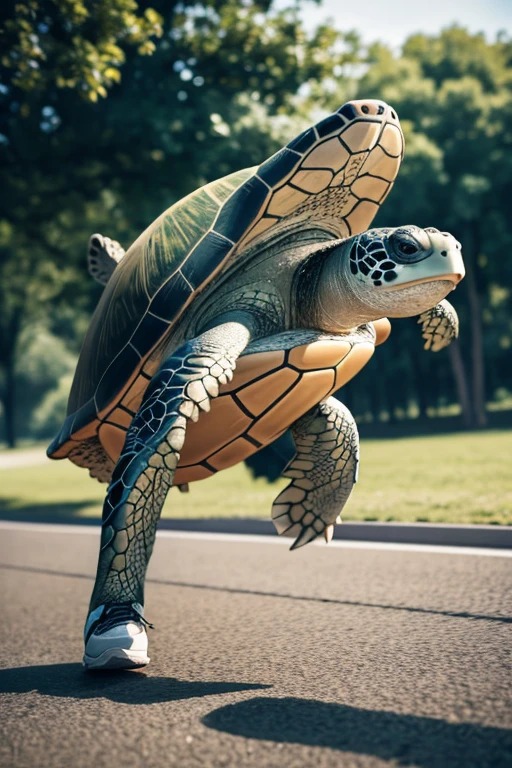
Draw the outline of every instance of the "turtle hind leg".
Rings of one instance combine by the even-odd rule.
[[[106,285],[118,264],[125,255],[125,251],[118,242],[98,233],[94,233],[89,239],[87,254],[87,263],[89,273],[95,281],[104,286]]]
[[[359,457],[359,440],[356,424],[348,408],[331,396],[297,421],[291,428],[297,451],[295,456],[283,472],[283,476],[292,478],[291,483],[276,498],[272,508],[272,520],[279,534],[296,538],[290,549],[297,549],[323,533],[328,543],[333,536],[334,527],[356,481]]]
[[[131,602],[143,605],[145,573],[153,548],[158,520],[168,491],[172,484],[185,438],[187,422],[198,419],[201,411],[209,411],[211,399],[217,396],[220,386],[232,378],[236,360],[249,341],[251,331],[241,322],[230,321],[216,326],[184,344],[165,361],[149,385],[141,405],[128,430],[123,450],[114,470],[103,509],[102,533],[97,575],[90,606],[91,611],[104,604]]]

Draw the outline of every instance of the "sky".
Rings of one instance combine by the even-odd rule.
[[[361,35],[365,43],[379,40],[397,49],[408,35],[416,32],[436,33],[444,27],[457,23],[468,28],[472,32],[483,31],[489,40],[495,39],[496,33],[502,29],[512,34],[512,0],[426,0],[422,3],[418,0],[323,0],[320,8],[311,2],[305,2],[301,15],[307,28],[313,28],[326,17],[331,17],[336,27],[344,31],[355,28]],[[277,0],[275,7],[285,7],[293,4],[293,0]]]

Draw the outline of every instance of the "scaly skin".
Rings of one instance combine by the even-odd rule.
[[[304,316],[295,324],[289,312],[281,312],[278,287],[276,295],[263,286],[254,290],[229,291],[220,305],[226,313],[209,321],[211,329],[184,343],[168,357],[150,383],[142,403],[127,432],[124,448],[114,471],[104,507],[102,541],[96,582],[90,607],[129,600],[142,604],[145,572],[152,550],[159,516],[178,463],[185,438],[187,419],[197,420],[200,410],[209,410],[211,398],[217,397],[220,385],[231,377],[237,360],[252,338],[305,326],[339,334],[370,320],[381,319],[388,309],[397,316],[408,316],[440,300],[464,274],[459,245],[451,236],[437,231],[408,227],[395,230],[376,230],[346,241],[332,241],[327,249],[316,250],[300,268],[286,303],[299,307]],[[299,455],[290,466],[293,482],[277,499],[272,514],[278,526],[298,536],[292,548],[303,545],[327,529],[327,537],[353,486],[358,453],[357,430],[350,413],[333,399],[319,405],[313,416],[300,419],[294,427]],[[375,285],[376,279],[361,265],[371,255],[392,278],[393,290]],[[275,309],[275,323],[292,327],[274,328],[265,306]],[[404,243],[413,251],[402,255],[396,252]],[[436,316],[428,322],[439,327]],[[386,265],[393,259],[394,269]],[[363,255],[358,255],[364,242]]]
[[[448,346],[453,340],[458,338],[459,332],[459,323],[457,314],[454,308],[447,300],[443,300],[433,308],[422,313],[418,319],[418,324],[421,324],[422,338],[425,340],[424,349],[436,352]]]
[[[143,605],[145,572],[153,548],[158,520],[168,491],[171,485],[185,438],[187,420],[197,420],[200,410],[209,411],[211,398],[217,397],[220,385],[232,377],[237,359],[250,340],[250,330],[240,322],[226,322],[186,343],[165,361],[149,386],[142,404],[128,431],[124,448],[113,474],[104,505],[101,547],[96,581],[90,605],[91,610],[102,604],[130,600]]]
[[[339,516],[349,497],[357,477],[359,457],[359,443],[357,427],[350,411],[334,397],[330,397],[296,422],[291,429],[297,452],[282,475],[293,479],[288,487],[279,494],[272,507],[272,519],[279,534],[296,537],[291,549],[297,549],[323,533],[328,542],[332,537],[334,524],[339,521]]]

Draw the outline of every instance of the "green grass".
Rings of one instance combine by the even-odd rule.
[[[360,478],[342,517],[349,520],[417,521],[460,523],[512,524],[512,488],[510,468],[512,453],[512,431],[489,431],[389,440],[366,440],[362,442]],[[48,464],[0,471],[0,516],[16,519],[44,519],[45,515],[65,519],[71,516],[100,516],[105,487],[89,477],[87,471],[76,467],[66,460]],[[190,486],[190,494],[181,494],[176,488],[170,493],[164,511],[165,517],[268,517],[273,499],[286,484],[285,480],[272,485],[261,479],[253,480],[245,466],[241,465]]]

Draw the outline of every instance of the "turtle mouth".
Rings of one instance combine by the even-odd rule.
[[[430,276],[395,285],[385,286],[386,291],[394,291],[418,285],[423,283],[427,283],[439,281],[444,281],[453,283],[452,290],[454,290],[462,279],[463,275],[459,273],[450,273],[436,276]]]

